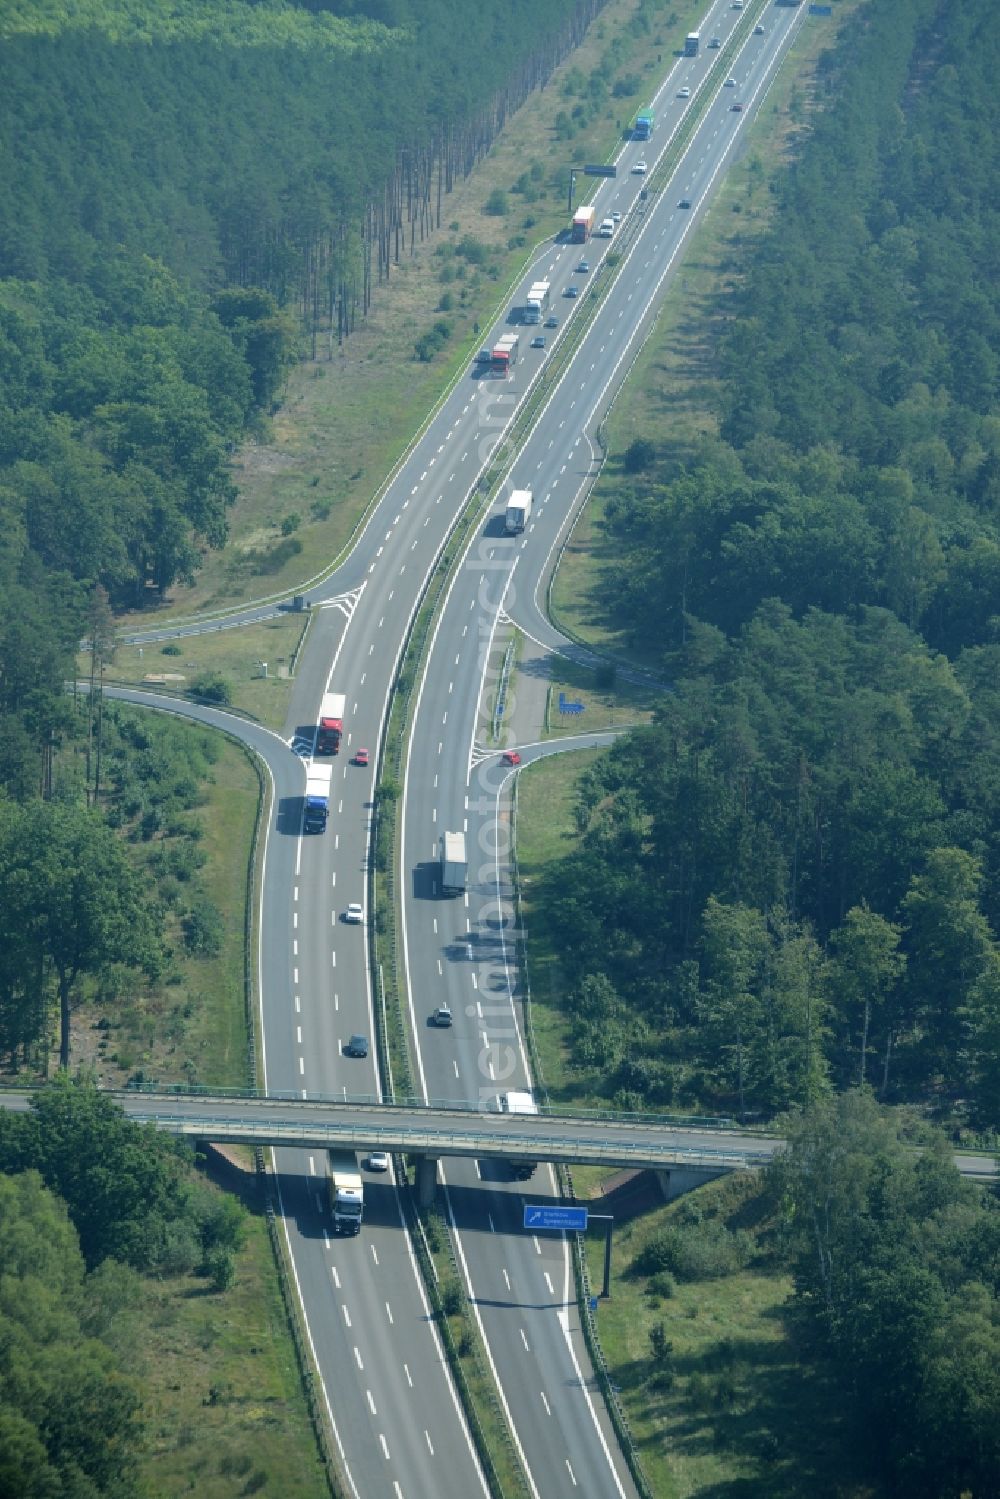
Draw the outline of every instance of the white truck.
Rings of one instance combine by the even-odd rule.
[[[321,765],[314,763],[307,768],[307,775],[304,814],[304,830],[308,833],[321,833],[325,831],[328,819],[332,769],[331,765]]]
[[[522,1090],[512,1090],[498,1096],[500,1112],[510,1115],[523,1115],[538,1116],[539,1110],[530,1091]],[[514,1179],[523,1181],[531,1178],[538,1162],[524,1158],[504,1157]]]
[[[444,832],[439,839],[439,857],[442,895],[463,894],[466,890],[468,870],[464,832]]]
[[[506,508],[505,517],[505,532],[509,535],[514,535],[525,531],[532,509],[532,490],[514,490],[511,495]]]
[[[356,1153],[350,1150],[330,1149],[328,1153],[327,1174],[329,1198],[335,1229],[342,1234],[354,1235],[359,1234],[363,1217],[363,1181],[358,1165]]]
[[[548,279],[534,282],[529,289],[523,313],[523,321],[527,324],[539,324],[549,303],[550,295],[550,283]]]

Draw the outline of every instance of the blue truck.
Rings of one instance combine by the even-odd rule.
[[[654,129],[655,119],[654,112],[648,108],[638,113],[633,130],[633,139],[638,141],[649,140]]]

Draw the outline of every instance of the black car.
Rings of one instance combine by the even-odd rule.
[[[682,198],[677,205],[681,209],[690,209],[691,205],[690,199]]]
[[[357,1058],[367,1058],[369,1051],[369,1043],[367,1037],[362,1034],[352,1034],[349,1039],[344,1049],[346,1056]]]

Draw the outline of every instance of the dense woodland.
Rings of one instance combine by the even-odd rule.
[[[546,77],[600,7],[600,0],[515,0],[478,12],[452,0],[341,0],[327,4],[190,0],[168,8],[89,0],[73,6],[7,5],[0,20],[0,664],[0,1056],[9,1065],[38,1060],[58,1011],[62,1061],[68,1060],[70,1009],[82,992],[114,999],[125,966],[138,984],[170,974],[171,944],[210,945],[217,918],[197,879],[197,778],[186,761],[208,759],[158,728],[159,760],[116,712],[70,710],[64,692],[81,638],[96,644],[95,660],[113,650],[114,610],[139,607],[195,572],[203,552],[227,539],[233,449],[273,410],[303,324],[329,318],[343,332],[370,299],[372,283],[435,221],[448,185],[486,150],[510,109]],[[109,820],[125,838],[120,859],[106,830]],[[60,861],[74,876],[60,891]]]
[[[143,1371],[140,1352],[130,1345],[129,1309],[143,1296],[142,1277],[202,1274],[210,1286],[222,1290],[233,1281],[233,1256],[243,1240],[243,1210],[233,1198],[212,1192],[196,1175],[187,1149],[150,1127],[135,1126],[93,1088],[64,1079],[38,1097],[27,1115],[0,1112],[0,1477],[0,1492],[23,1499],[96,1499],[100,1495],[123,1499],[136,1492],[136,1460],[142,1444]]]
[[[1000,287],[1000,32],[977,0],[884,0],[862,9],[820,71],[820,111],[794,165],[779,179],[774,223],[742,267],[719,357],[720,434],[681,454],[666,431],[650,431],[631,446],[606,511],[607,558],[600,604],[609,621],[659,649],[653,664],[676,685],[654,726],[632,737],[585,778],[580,797],[581,850],[553,874],[547,896],[565,933],[575,1062],[604,1094],[630,1106],[705,1105],[756,1117],[865,1081],[888,1101],[915,1100],[988,1133],[1000,1124]]]
[[[880,1116],[870,1098],[854,1094],[816,1108],[792,1127],[790,1154],[773,1168],[768,1186],[779,1221],[781,1252],[794,1269],[798,1306],[823,1345],[843,1390],[864,1461],[889,1494],[934,1499],[987,1498],[995,1492],[1000,1463],[1000,1329],[996,1316],[1000,1283],[1000,1215],[995,1197],[961,1181],[941,1135],[930,1136],[921,1157],[907,1149],[896,1124]]]

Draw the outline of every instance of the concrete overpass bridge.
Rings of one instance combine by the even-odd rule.
[[[425,1200],[433,1193],[438,1159],[455,1156],[483,1159],[648,1168],[667,1173],[680,1170],[706,1176],[766,1165],[784,1145],[782,1137],[741,1128],[729,1120],[683,1116],[545,1111],[536,1115],[497,1113],[495,1093],[482,1109],[412,1101],[383,1103],[372,1097],[304,1098],[295,1095],[124,1090],[108,1092],[129,1118],[196,1140],[218,1143],[322,1149],[333,1147],[407,1154],[417,1158],[420,1195]],[[968,1178],[995,1182],[999,1176],[995,1158],[965,1153],[955,1155],[958,1170]],[[0,1090],[0,1105],[27,1109],[32,1089]]]
[[[679,1169],[708,1176],[764,1165],[784,1142],[780,1138],[742,1131],[725,1119],[547,1111],[536,1115],[498,1113],[495,1093],[484,1108],[410,1101],[385,1104],[372,1097],[304,1098],[295,1095],[174,1091],[108,1090],[108,1094],[136,1123],[146,1123],[191,1139],[215,1143],[324,1149],[334,1147],[405,1154],[418,1158],[418,1193],[424,1202],[433,1194],[438,1160],[447,1157],[649,1168],[665,1173]],[[0,1101],[10,1107],[28,1108],[32,1090],[2,1090]]]

